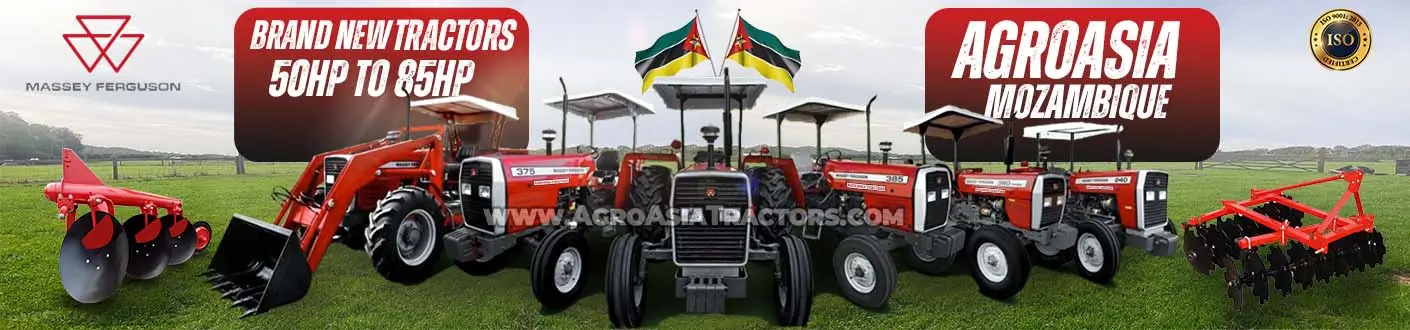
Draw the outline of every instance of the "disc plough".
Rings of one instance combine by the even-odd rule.
[[[1363,172],[1349,171],[1330,177],[1268,190],[1252,189],[1248,201],[1222,201],[1223,208],[1193,218],[1185,224],[1184,247],[1187,260],[1198,273],[1208,275],[1222,267],[1228,294],[1237,309],[1244,305],[1245,291],[1251,291],[1261,304],[1266,302],[1275,290],[1283,296],[1290,295],[1295,285],[1307,290],[1316,282],[1328,282],[1334,277],[1348,276],[1352,271],[1360,271],[1382,264],[1386,250],[1381,233],[1374,228],[1374,216],[1365,212],[1359,193]],[[1330,211],[1323,211],[1295,201],[1284,192],[1290,190],[1339,180],[1347,182],[1347,189]],[[1340,210],[1350,201],[1354,202],[1356,215],[1340,216]],[[1303,224],[1304,216],[1321,220],[1315,224]]]
[[[167,266],[185,263],[195,254],[204,250],[210,241],[210,226],[204,222],[190,223],[182,212],[182,203],[178,199],[134,190],[107,186],[98,178],[72,150],[65,148],[62,152],[62,180],[45,185],[44,191],[45,197],[57,205],[59,218],[66,220],[66,233],[60,248],[60,277],[63,287],[72,298],[81,303],[97,303],[111,296],[125,277],[137,279],[151,279],[161,274]],[[139,212],[120,224],[116,219],[114,209],[118,206],[137,207]],[[79,206],[87,206],[88,212],[78,215]],[[158,215],[163,209],[166,215]]]

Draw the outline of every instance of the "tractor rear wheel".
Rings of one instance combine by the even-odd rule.
[[[420,283],[434,274],[441,254],[440,227],[444,220],[440,207],[435,199],[422,188],[411,186],[404,186],[394,191],[380,202],[373,214],[373,219],[366,231],[367,244],[365,248],[379,274],[391,281],[406,284]]]
[[[781,236],[779,258],[775,266],[774,282],[775,288],[777,321],[779,326],[806,326],[809,319],[814,297],[814,288],[811,257],[808,247],[802,239],[791,235]]]
[[[853,303],[864,308],[877,309],[886,305],[897,283],[897,267],[887,251],[876,237],[868,235],[853,235],[842,240],[835,249],[832,260],[834,273],[843,296]]]
[[[1078,236],[1074,247],[1079,273],[1085,278],[1095,283],[1104,284],[1110,283],[1119,268],[1121,247],[1118,236],[1107,226],[1091,222],[1079,222],[1077,226]]]
[[[753,178],[757,184],[754,198],[754,203],[760,213],[760,225],[771,230],[774,237],[780,237],[790,226],[788,215],[799,207],[795,194],[794,187],[790,186],[784,171],[776,167],[762,167],[751,170]]]
[[[585,286],[585,268],[590,254],[582,231],[570,229],[563,227],[549,234],[534,251],[530,266],[530,286],[535,297],[545,308],[560,309],[571,305],[581,297]]]
[[[668,212],[667,208],[669,204],[668,200],[671,190],[671,172],[668,168],[658,165],[650,165],[642,168],[631,181],[631,186],[629,192],[628,208],[636,212],[647,212],[640,217],[627,216],[626,219],[651,219],[651,215],[656,212]],[[664,234],[663,223],[628,223],[627,226],[634,229],[633,231],[649,240],[653,240]]]
[[[637,234],[630,232],[616,237],[611,244],[607,262],[605,292],[609,317],[613,328],[639,328],[643,323],[644,291],[646,284],[646,265],[642,253],[642,243]]]
[[[953,264],[955,258],[954,254],[948,257],[926,256],[920,256],[918,251],[916,251],[913,245],[907,249],[906,260],[908,266],[920,273],[933,276],[943,275]]]
[[[1031,264],[1024,250],[1023,245],[1015,235],[997,226],[985,225],[979,227],[969,239],[966,250],[969,251],[971,275],[976,282],[982,294],[994,299],[1007,300],[1022,290],[1025,285],[1031,269]]]

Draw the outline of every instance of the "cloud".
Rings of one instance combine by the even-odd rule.
[[[128,107],[68,96],[5,91],[0,91],[0,108],[14,111],[30,122],[70,128],[84,136],[85,144],[104,146],[119,146],[147,150],[157,150],[184,153],[216,153],[233,155],[237,153],[233,144],[232,115],[175,108]]]
[[[822,73],[829,72],[839,72],[848,69],[844,66],[839,64],[823,64],[817,66],[814,70],[814,72]]]

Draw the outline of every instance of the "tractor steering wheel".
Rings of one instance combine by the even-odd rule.
[[[592,146],[579,145],[575,147],[575,151],[579,153],[583,153],[586,148],[590,154],[592,159],[596,159],[599,154],[599,148]]]
[[[817,160],[815,164],[819,167],[818,170],[820,171],[822,167],[826,165],[830,160],[835,159],[840,159],[842,155],[841,151],[835,149],[833,150],[829,150],[822,153]]]

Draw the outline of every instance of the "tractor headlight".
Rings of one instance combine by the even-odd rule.
[[[467,183],[461,183],[460,186],[460,194],[468,196],[470,196],[474,195],[473,187],[471,184]]]
[[[1154,196],[1156,195],[1154,191],[1146,191],[1145,194],[1145,200],[1148,201],[1154,201],[1156,197]]]
[[[1055,203],[1057,206],[1061,206],[1064,205],[1066,197],[1067,196],[1059,196],[1055,197]]]
[[[1167,198],[1167,191],[1160,191],[1159,190],[1157,199],[1160,200],[1166,200]]]
[[[1050,207],[1054,205],[1054,198],[1052,197],[1045,197],[1043,201],[1043,206],[1046,207]]]
[[[328,184],[332,184],[335,182],[336,176],[334,175],[326,175],[325,178],[325,183]]]
[[[481,198],[485,198],[487,199],[491,197],[491,186],[487,185],[482,185],[478,187],[478,196]]]

